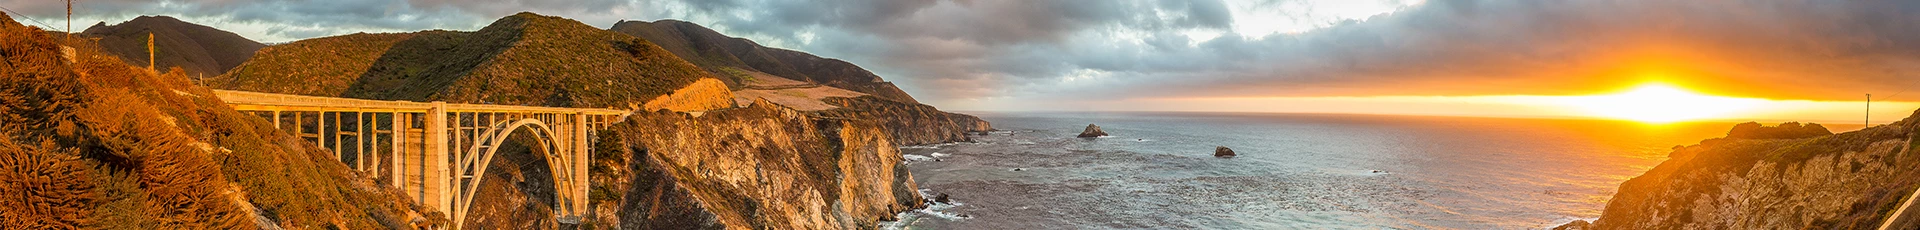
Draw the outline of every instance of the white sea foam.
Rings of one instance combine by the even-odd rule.
[[[909,162],[928,161],[932,161],[936,158],[926,156],[909,154],[903,154],[902,156],[904,160]]]
[[[1597,221],[1598,217],[1587,218],[1575,217],[1562,217],[1549,223],[1549,225],[1543,226],[1542,225],[1541,229],[1549,229],[1561,226],[1576,221],[1584,220],[1590,223],[1596,221]]]
[[[901,146],[898,148],[905,149],[927,149],[940,148],[955,145],[963,142],[950,142],[946,143],[923,145],[917,145]]]
[[[925,217],[933,217],[953,221],[971,219],[971,217],[944,211],[961,206],[965,204],[950,199],[950,203],[939,203],[929,201],[926,208],[910,210],[896,214],[896,221],[884,221],[879,223],[880,227],[884,229],[894,230],[899,229],[906,229],[914,223]],[[921,189],[917,191],[924,197],[934,197],[930,189]]]
[[[937,158],[943,158],[951,155],[949,154],[937,152],[935,152],[930,154],[929,155],[929,156]]]

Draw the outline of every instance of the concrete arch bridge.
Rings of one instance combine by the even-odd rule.
[[[267,118],[275,127],[332,150],[336,158],[355,170],[375,175],[376,179],[399,188],[415,201],[449,214],[457,230],[466,217],[490,162],[502,144],[519,131],[527,131],[537,143],[535,153],[542,153],[552,174],[556,217],[563,222],[576,223],[587,214],[588,169],[595,133],[631,114],[624,110],[544,107],[371,100],[220,90],[213,91],[236,110]]]

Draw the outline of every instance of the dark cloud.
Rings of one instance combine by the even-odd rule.
[[[729,26],[729,31],[795,41],[793,47],[872,66],[888,66],[901,70],[880,72],[938,98],[959,99],[999,96],[1074,99],[1126,97],[1235,96],[1568,94],[1591,93],[1646,81],[1664,81],[1726,94],[1795,99],[1850,99],[1862,92],[1893,92],[1918,84],[1920,44],[1920,3],[1880,1],[1431,1],[1388,14],[1336,23],[1310,32],[1246,36],[1227,30],[1237,23],[1263,23],[1233,20],[1224,3],[1208,1],[885,1],[889,4],[855,1],[798,4],[739,2],[699,9],[729,15],[709,22]],[[825,31],[861,39],[861,45],[802,39],[801,34]],[[1182,32],[1218,30],[1226,35],[1196,42]],[[1266,7],[1287,5],[1287,1],[1265,1],[1233,7]],[[943,84],[951,82],[987,82],[975,90]],[[1089,74],[1102,76],[1097,84],[1074,80]]]
[[[203,24],[224,25],[261,25],[263,35],[296,39],[359,32],[384,32],[435,29],[475,29],[500,17],[524,11],[555,15],[579,15],[590,18],[611,21],[618,18],[617,12],[636,2],[630,0],[502,1],[413,0],[407,1],[377,0],[267,0],[263,1],[221,0],[184,0],[162,1],[136,0],[87,0],[76,2],[76,17],[100,19],[112,23],[142,15],[168,15]],[[59,19],[64,17],[64,1],[32,0],[0,0],[0,4],[35,18],[46,19]],[[83,26],[92,24],[75,22]]]
[[[82,2],[87,14],[126,17],[154,12],[272,26],[260,33],[296,38],[372,30],[472,29],[514,12],[525,11],[570,17],[602,27],[618,19],[684,19],[767,44],[851,61],[895,81],[917,96],[932,102],[1004,97],[1050,100],[1093,100],[1130,97],[1407,95],[1581,94],[1655,80],[1726,94],[1798,99],[1850,99],[1862,92],[1896,92],[1920,83],[1920,1],[1704,0],[1535,1],[1531,0],[1427,1],[1391,13],[1324,23],[1321,28],[1304,32],[1234,31],[1245,26],[1322,19],[1334,14],[1321,8],[1354,1],[1263,0],[1242,1],[888,0],[787,1],[781,0],[667,0],[503,1],[480,3],[450,0],[376,1],[372,0],[188,1],[99,0]],[[37,18],[57,18],[62,9],[58,1],[0,0],[0,4]],[[1233,12],[1275,12],[1283,18],[1246,18]]]

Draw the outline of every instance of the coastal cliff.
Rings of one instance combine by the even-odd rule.
[[[866,229],[905,210],[923,207],[916,186],[882,124],[869,120],[821,118],[761,101],[746,108],[707,112],[701,117],[665,112],[637,114],[600,135],[592,168],[592,206],[596,215],[590,225],[628,229]]]
[[[1578,222],[1561,226],[1566,228],[1611,229],[1869,229],[1878,227],[1920,183],[1920,154],[1913,153],[1915,129],[1920,128],[1919,113],[1902,121],[1839,134],[1823,135],[1826,130],[1815,125],[1804,127],[1791,123],[1774,127],[1745,124],[1736,127],[1727,138],[1709,139],[1695,145],[1675,147],[1668,160],[1641,175],[1623,183],[1598,219],[1591,223]]]
[[[827,98],[822,101],[840,108],[813,112],[818,116],[879,121],[892,138],[895,143],[901,145],[920,145],[971,141],[969,134],[985,132],[994,130],[989,122],[970,115],[940,111],[933,107],[922,104],[902,102],[882,99],[870,96],[851,98]]]

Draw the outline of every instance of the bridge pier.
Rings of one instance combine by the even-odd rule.
[[[449,138],[446,128],[448,128],[446,103],[437,101],[431,103],[431,107],[426,111],[424,132],[427,144],[423,159],[422,165],[427,173],[421,188],[422,194],[419,200],[449,215],[449,219],[455,215],[450,197],[445,195],[450,189],[447,185],[451,178],[447,164],[451,160],[448,156],[449,150],[447,145]],[[457,227],[461,220],[454,220]]]

